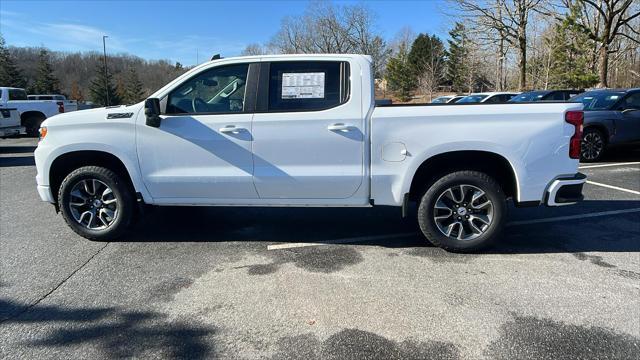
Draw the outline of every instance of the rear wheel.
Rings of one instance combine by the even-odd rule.
[[[421,230],[428,240],[433,244],[447,250],[461,252],[478,250],[491,244],[499,235],[502,229],[505,217],[506,207],[506,202],[504,193],[496,181],[485,173],[474,171],[457,171],[444,176],[432,184],[426,191],[421,198],[418,210],[418,219]]]
[[[129,186],[118,174],[106,168],[94,166],[86,166],[73,171],[63,180],[58,195],[58,202],[64,219],[74,232],[88,239],[95,240],[110,240],[121,236],[132,222],[135,208],[134,198]]]
[[[600,130],[593,128],[586,128],[583,134],[581,145],[581,161],[586,162],[595,162],[600,161],[604,153],[606,142],[604,134]]]
[[[47,118],[42,115],[33,114],[35,115],[30,115],[24,120],[23,125],[26,129],[26,134],[31,137],[39,137],[39,129],[42,122]]]

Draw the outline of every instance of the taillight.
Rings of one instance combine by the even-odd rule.
[[[57,102],[58,108],[58,112],[60,113],[64,113],[64,103],[62,102]]]
[[[583,128],[584,114],[582,111],[568,111],[565,115],[565,121],[575,126],[575,130],[570,140],[569,153],[570,158],[575,159],[579,159],[581,151],[581,144]]]

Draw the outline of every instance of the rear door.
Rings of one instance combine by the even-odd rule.
[[[345,199],[354,195],[363,182],[364,172],[364,124],[359,96],[351,96],[350,62],[324,61],[277,61],[262,63],[257,108],[253,120],[254,183],[260,198],[303,199]]]

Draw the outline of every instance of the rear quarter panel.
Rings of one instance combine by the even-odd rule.
[[[574,132],[574,127],[564,121],[564,113],[569,110],[581,110],[583,105],[576,103],[541,103],[537,104],[514,104],[376,107],[371,118],[371,149],[372,197],[379,205],[401,205],[404,193],[409,192],[412,178],[420,165],[433,156],[447,152],[471,150],[492,152],[504,157],[510,164],[516,176],[517,186],[517,201],[540,201],[548,184],[556,177],[575,174],[579,160],[569,159],[569,140]],[[404,144],[407,154],[402,161],[388,161],[383,159],[383,146],[394,143]],[[397,149],[391,146],[385,149]]]

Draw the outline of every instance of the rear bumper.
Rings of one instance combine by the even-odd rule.
[[[560,178],[553,181],[548,188],[545,197],[545,204],[548,206],[561,206],[574,204],[584,199],[582,192],[582,189],[587,177],[583,173],[578,173],[571,177]]]
[[[14,136],[18,135],[22,135],[26,134],[26,130],[25,127],[21,126],[16,126],[14,127],[6,127],[0,128],[0,137]]]

